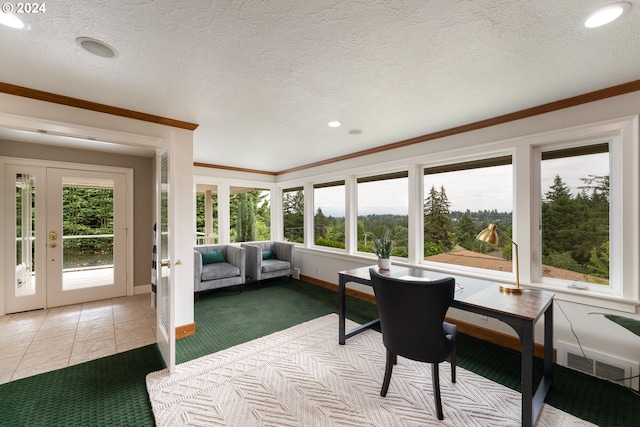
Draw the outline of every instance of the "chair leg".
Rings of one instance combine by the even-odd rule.
[[[242,293],[243,291],[243,286],[242,282],[239,286],[239,293]]]
[[[390,384],[391,374],[392,376],[393,365],[397,363],[397,356],[388,350],[387,349],[386,363],[385,374],[382,387],[380,394],[384,398],[386,395]]]
[[[195,292],[194,297],[196,303],[199,302],[199,294],[200,294],[199,292]]]
[[[432,363],[432,376],[433,390],[435,402],[437,413],[437,417],[440,421],[444,419],[442,407],[440,391],[439,370],[439,363]]]
[[[456,383],[456,371],[457,361],[456,350],[456,346],[455,343],[450,357],[452,383]]]
[[[261,282],[259,279],[257,285],[258,283],[258,290],[260,290],[261,286]]]

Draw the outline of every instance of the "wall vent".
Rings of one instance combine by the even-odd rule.
[[[640,367],[639,363],[616,357],[584,348],[584,355],[579,347],[559,340],[557,344],[558,364],[604,379],[617,383],[621,385],[638,389],[638,378],[630,378],[638,374]]]

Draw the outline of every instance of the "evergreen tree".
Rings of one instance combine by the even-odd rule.
[[[323,238],[325,233],[325,229],[327,225],[326,222],[327,222],[326,217],[323,212],[321,208],[318,208],[314,217],[314,241],[320,238]]]
[[[467,210],[458,221],[455,228],[456,243],[465,249],[472,250],[476,247],[476,239],[475,237],[480,230],[478,228],[469,211]]]
[[[453,227],[452,218],[449,210],[450,204],[443,186],[439,192],[432,186],[424,204],[424,234],[425,244],[430,243],[440,243],[444,247],[445,251],[449,251],[454,247],[450,237],[453,233]]]
[[[302,243],[304,234],[304,193],[299,190],[295,191],[289,191],[283,192],[283,217],[285,238],[289,240],[289,241]]]
[[[543,221],[542,225],[543,253],[543,257],[555,253],[563,253],[567,252],[571,253],[576,247],[578,236],[576,236],[575,219],[580,217],[580,212],[576,209],[578,205],[572,202],[572,197],[568,186],[564,183],[559,175],[555,175],[553,184],[545,195],[546,197],[542,205],[542,215]]]

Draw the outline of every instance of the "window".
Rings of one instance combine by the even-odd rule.
[[[497,246],[481,242],[474,237],[490,224],[494,223],[508,235],[512,236],[513,188],[513,175],[511,155],[435,167],[429,167],[424,169],[424,261],[444,264],[509,272],[513,271],[511,259],[512,253],[512,244],[506,239],[501,239]]]
[[[608,143],[597,144],[551,150],[541,152],[540,175],[541,201],[541,256],[540,274],[543,279],[556,279],[566,283],[582,282],[603,287],[609,287],[610,225],[610,156]]]
[[[334,182],[314,185],[314,245],[339,248],[345,249],[345,181]]]
[[[392,255],[404,258],[408,258],[408,171],[361,178],[357,178],[357,210],[358,214],[357,222],[358,251],[372,252],[370,243],[371,235],[379,237],[387,230],[391,232],[393,244]]]
[[[303,187],[296,187],[298,188],[284,189],[283,192],[283,213],[284,235],[285,240],[297,243],[304,243],[304,196]]]
[[[237,242],[262,241],[270,240],[270,191],[265,189],[238,187],[231,187],[230,208],[230,242]]]
[[[200,245],[205,244],[218,244],[218,204],[217,185],[212,185],[198,184],[196,190],[196,244]]]

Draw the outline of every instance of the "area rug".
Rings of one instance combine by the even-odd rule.
[[[432,393],[430,365],[400,358],[394,370],[387,398],[379,395],[385,367],[385,352],[379,332],[369,330],[349,339],[344,347],[338,344],[338,315],[331,314],[249,342],[176,366],[176,371],[171,375],[165,370],[148,374],[146,382],[156,424],[161,426],[399,426],[517,426],[521,424],[521,397],[519,393],[458,367],[456,383],[451,383],[449,363],[441,363],[441,390],[445,420],[437,421]],[[573,427],[594,425],[545,404],[537,427]],[[347,320],[347,329],[354,327],[355,323]]]

